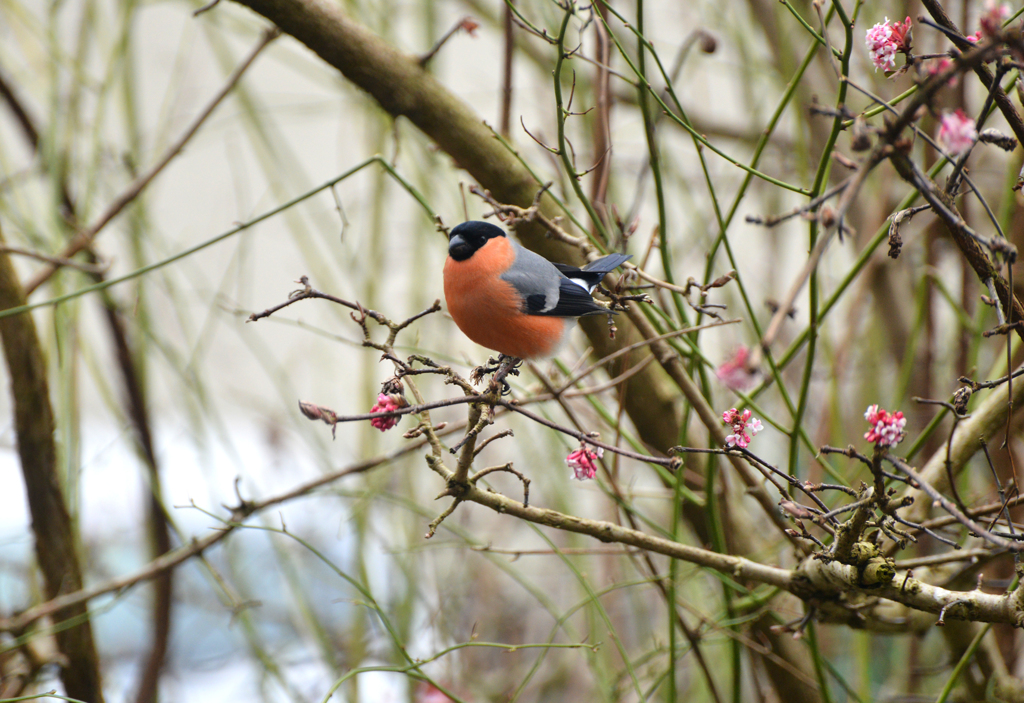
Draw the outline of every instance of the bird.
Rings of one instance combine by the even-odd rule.
[[[614,312],[594,301],[591,293],[607,274],[627,261],[632,255],[610,254],[579,268],[566,264],[554,263],[512,241],[500,227],[481,221],[466,221],[450,230],[448,253],[443,272],[445,298],[449,312],[460,330],[475,343],[506,356],[524,360],[533,360],[552,356],[566,339],[577,317]]]

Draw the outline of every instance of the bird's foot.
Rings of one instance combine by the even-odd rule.
[[[518,358],[502,355],[501,362],[490,383],[489,390],[492,392],[497,392],[500,384],[500,394],[503,396],[511,393],[511,387],[505,379],[508,375],[519,376],[519,368],[522,364],[522,360]]]
[[[489,385],[488,392],[499,393],[503,396],[511,393],[511,387],[505,379],[508,375],[518,376],[522,360],[502,354],[497,360],[489,357],[487,365],[477,367],[471,372],[470,379],[475,386],[487,375],[494,373]]]

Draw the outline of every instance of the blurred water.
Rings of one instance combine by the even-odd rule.
[[[247,645],[236,618],[212,594],[206,571],[194,560],[175,571],[176,610],[170,651],[167,686],[177,700],[250,700],[261,675],[253,661],[241,656]],[[296,446],[288,476],[265,462],[268,455],[258,435],[240,426],[232,435],[239,439],[238,453],[214,450],[209,457],[200,456],[193,445],[169,434],[157,438],[162,465],[172,468],[164,473],[163,490],[174,521],[186,541],[209,534],[219,523],[196,508],[227,516],[221,505],[235,505],[235,477],[245,475],[238,488],[247,500],[267,496],[314,476],[311,460]],[[142,533],[144,487],[129,447],[106,427],[89,427],[83,470],[80,521],[82,538],[90,557],[88,586],[132,573],[150,561]],[[305,646],[289,620],[289,594],[272,567],[277,560],[265,534],[242,530],[231,536],[231,550],[244,554],[245,559],[230,565],[221,543],[204,554],[216,568],[229,569],[255,589],[249,594],[262,616],[253,620],[263,641],[280,643],[275,655],[289,677],[318,692],[333,679]],[[117,597],[117,607],[110,607],[113,596],[98,597],[90,605],[100,613],[92,620],[103,660],[112,664],[107,684],[115,701],[130,692],[122,687],[136,684],[140,656],[148,645],[148,594],[143,586]],[[14,453],[0,453],[0,567],[0,610],[11,612],[31,605],[33,595],[26,590],[33,557],[23,484]],[[269,523],[284,524],[322,549],[328,557],[344,567],[352,546],[341,528],[345,512],[335,499],[333,523],[308,508],[311,500],[286,503],[267,517]],[[326,628],[344,628],[350,606],[338,599],[348,595],[343,584],[326,580],[307,582],[307,591],[323,606],[318,612]]]

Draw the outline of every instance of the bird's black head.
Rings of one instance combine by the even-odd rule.
[[[449,233],[449,255],[453,260],[460,262],[469,259],[475,252],[486,244],[488,240],[498,237],[506,237],[505,232],[500,228],[490,223],[479,221],[468,221],[454,227]]]

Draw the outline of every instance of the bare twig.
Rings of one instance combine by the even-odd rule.
[[[91,274],[101,274],[109,270],[109,263],[95,263],[97,264],[76,261],[72,259],[50,256],[34,251],[14,246],[6,245],[0,248],[5,252],[27,257],[46,262],[51,264],[56,267],[60,267],[65,266]]]
[[[885,459],[914,482],[933,500],[941,504],[943,508],[956,520],[980,537],[1005,550],[1015,552],[1024,550],[1024,545],[1003,538],[993,534],[964,514],[949,500],[928,483],[912,468],[902,460],[886,453]]]
[[[429,51],[419,57],[419,64],[424,67],[437,53],[450,38],[460,30],[464,30],[472,36],[475,36],[475,31],[479,26],[472,17],[466,16],[461,19],[446,32],[434,45]]]

